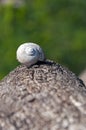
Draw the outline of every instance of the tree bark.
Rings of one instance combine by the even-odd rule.
[[[86,130],[86,87],[80,79],[73,73],[66,68],[57,63],[48,60],[44,62],[40,62],[28,68],[26,66],[22,65],[19,66],[7,75],[0,83],[0,130]]]

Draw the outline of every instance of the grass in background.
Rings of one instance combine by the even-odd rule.
[[[0,79],[8,73],[19,64],[16,59],[16,50],[18,46],[22,43],[27,42],[33,42],[37,43],[42,46],[43,50],[44,50],[47,57],[64,65],[65,65],[78,75],[86,66],[86,1],[82,0],[78,1],[76,0],[72,1],[64,0],[47,0],[39,1],[41,0],[30,1],[28,0],[25,4],[19,7],[18,7],[11,5],[0,5],[0,53],[1,57],[0,68]]]

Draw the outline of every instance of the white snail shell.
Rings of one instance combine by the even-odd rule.
[[[25,43],[21,45],[20,45],[17,50],[16,55],[17,55],[17,59],[20,63],[24,64],[28,67],[34,64],[39,61],[44,61],[45,59],[44,53],[41,47],[38,45],[34,43]]]

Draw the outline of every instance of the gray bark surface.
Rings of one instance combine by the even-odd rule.
[[[58,64],[51,61],[45,61],[44,63],[42,62],[36,64],[28,68],[26,66],[22,65],[19,66],[7,75],[0,83],[0,130],[86,130],[86,87],[80,79],[73,73],[66,68]]]

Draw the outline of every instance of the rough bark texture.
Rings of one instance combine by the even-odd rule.
[[[23,65],[18,66],[18,67],[7,75],[0,83],[0,130],[86,130],[86,87],[81,80],[77,78],[77,76],[66,68],[60,65],[50,61],[46,61],[45,63],[39,63],[29,68],[28,68]]]

